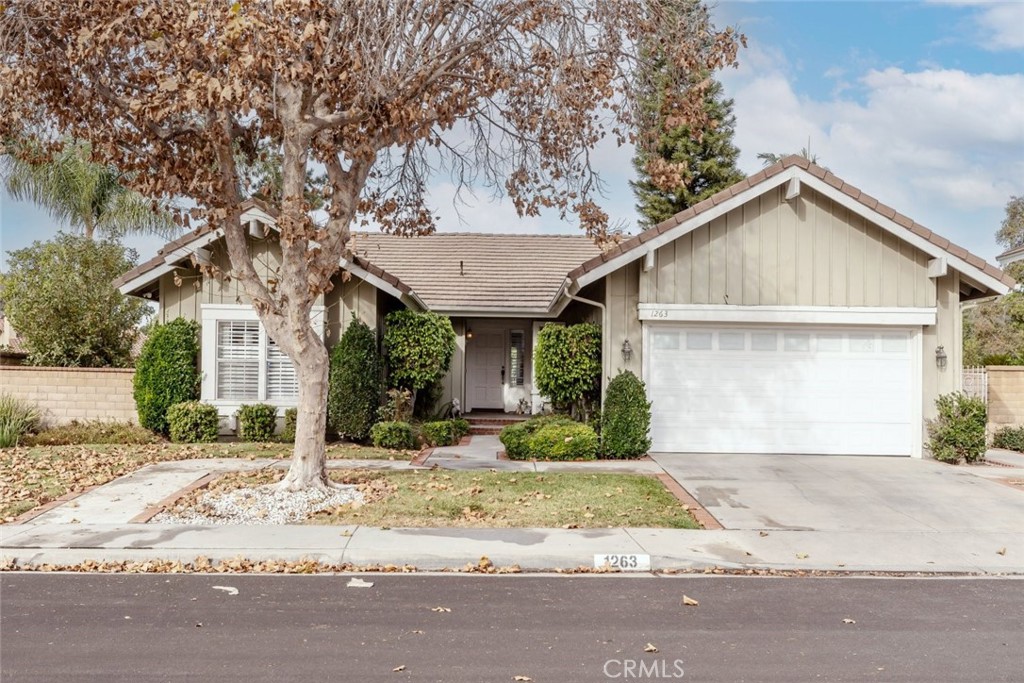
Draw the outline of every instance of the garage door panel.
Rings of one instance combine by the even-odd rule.
[[[652,404],[652,438],[655,450],[699,452],[824,453],[909,455],[912,449],[913,391],[912,330],[867,330],[738,328],[671,328],[652,325],[648,335],[647,384]]]

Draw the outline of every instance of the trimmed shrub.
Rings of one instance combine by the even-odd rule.
[[[294,442],[296,436],[297,414],[297,408],[293,407],[286,410],[284,416],[284,426],[280,435],[280,440],[286,442]]]
[[[467,419],[460,418],[456,418],[451,420],[455,444],[464,437],[470,434],[470,424]]]
[[[0,448],[16,447],[23,436],[36,430],[39,426],[40,414],[38,407],[34,404],[17,398],[3,392],[0,396]]]
[[[381,364],[375,333],[364,323],[355,318],[348,326],[337,345],[331,351],[328,405],[328,426],[341,437],[356,441],[365,441],[375,420],[381,396]]]
[[[414,392],[424,389],[441,379],[449,369],[456,345],[456,336],[449,318],[430,312],[416,312],[409,310],[400,310],[389,313],[385,319],[384,346],[389,373],[389,383],[394,386],[409,389]]]
[[[462,435],[460,431],[462,425],[456,425],[456,420],[446,420],[423,423],[421,432],[428,445],[435,446],[448,446],[458,442]],[[466,424],[468,429],[468,421]]]
[[[259,403],[240,406],[235,415],[237,422],[237,435],[240,440],[252,442],[265,442],[273,440],[276,429],[277,409],[274,405]]]
[[[409,423],[400,421],[390,421],[375,423],[371,429],[371,438],[374,446],[382,448],[407,450],[413,448],[414,442],[414,436],[412,427]]]
[[[200,376],[197,366],[199,347],[198,335],[199,327],[198,323],[179,318],[167,324],[154,326],[143,346],[136,365],[133,393],[141,426],[166,436],[169,431],[168,409],[175,404],[198,399]]]
[[[981,399],[957,392],[938,397],[935,402],[938,410],[938,417],[928,423],[929,442],[928,447],[934,458],[943,462],[956,463],[963,461],[971,463],[983,458],[986,448],[986,436],[985,432],[987,416],[985,403]]]
[[[580,423],[571,424],[549,424],[540,428],[527,439],[527,448],[534,458],[546,460],[595,460],[599,449],[599,442],[596,432],[590,427]]]
[[[173,405],[168,409],[167,414],[171,441],[177,443],[208,443],[217,441],[219,427],[219,419],[216,407],[199,401],[188,401]]]
[[[573,425],[578,423],[565,415],[557,414],[535,416],[525,421],[506,426],[500,432],[499,439],[505,448],[507,457],[512,460],[526,460],[532,456],[528,444],[529,438],[537,431],[543,427],[551,425]]]
[[[598,401],[600,390],[601,360],[601,327],[594,323],[583,323],[569,326],[546,324],[538,334],[536,347],[534,351],[534,373],[535,383],[540,393],[549,398],[558,410],[571,410],[574,416],[586,420]]]
[[[651,404],[647,399],[644,383],[633,373],[627,370],[619,373],[609,384],[606,392],[601,423],[601,437],[603,454],[608,458],[621,459],[639,458],[646,454],[651,445],[649,434],[651,418]]]
[[[1024,453],[1024,426],[1016,427],[1004,427],[997,431],[993,438],[993,447],[1003,449],[1016,451]]]
[[[95,444],[143,445],[161,442],[160,438],[149,430],[131,422],[107,422],[95,420],[81,422],[75,421],[68,424],[50,428],[25,438],[24,443],[31,446],[53,446]]]

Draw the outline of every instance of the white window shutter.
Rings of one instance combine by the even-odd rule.
[[[267,335],[267,359],[266,363],[267,373],[266,383],[267,391],[267,399],[271,401],[295,399],[298,395],[298,384],[297,375],[293,363],[280,349],[275,341]]]
[[[229,320],[217,322],[216,399],[255,400],[259,398],[259,382],[260,360],[259,356],[260,328],[258,321]]]

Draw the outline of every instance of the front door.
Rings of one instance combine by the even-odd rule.
[[[484,409],[504,409],[503,390],[503,380],[505,356],[505,333],[501,331],[479,331],[467,342],[467,393],[469,401],[469,410]]]

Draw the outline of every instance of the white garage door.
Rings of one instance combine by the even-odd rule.
[[[655,452],[844,454],[911,455],[913,446],[914,393],[917,352],[913,329],[834,329],[798,327],[713,328],[647,324],[647,384],[652,404],[652,439]]]

